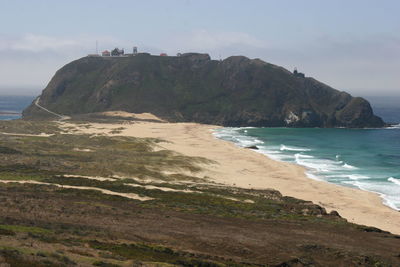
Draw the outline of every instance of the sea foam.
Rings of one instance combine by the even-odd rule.
[[[346,163],[344,165],[343,163],[343,168],[350,169],[359,169],[357,167],[350,165]]]
[[[400,124],[396,124],[398,125],[392,125],[386,128],[387,129],[400,129]]]
[[[346,184],[349,184],[354,186],[362,190],[378,194],[383,200],[383,203],[387,206],[395,210],[400,211],[400,191],[399,189],[385,183],[381,182],[369,183],[371,182],[353,181],[347,181]],[[381,193],[384,192],[386,193]]]
[[[395,184],[400,186],[400,179],[396,179],[396,178],[391,177],[387,179],[389,180],[387,181],[389,181]]]
[[[312,150],[308,148],[294,147],[290,147],[282,144],[280,147],[280,150],[285,151],[310,151]]]
[[[233,142],[235,144],[241,147],[245,147],[263,144],[264,143],[262,140],[252,137],[244,135],[243,135],[239,132],[237,132],[243,128],[221,128],[223,129],[218,129],[213,131],[213,135],[218,138]]]

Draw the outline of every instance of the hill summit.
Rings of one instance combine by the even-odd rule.
[[[58,70],[40,97],[40,105],[57,113],[71,115],[117,110],[138,113],[148,112],[170,122],[195,122],[228,126],[259,126],[320,127],[384,127],[382,119],[374,115],[370,104],[364,99],[334,89],[314,79],[293,73],[281,67],[256,59],[252,59],[242,56],[232,56],[221,61],[211,60],[208,54],[188,53],[176,57],[166,56],[154,56],[145,53],[126,57],[85,57],[72,62]],[[25,118],[36,118],[42,116],[43,111],[33,104],[22,113]]]

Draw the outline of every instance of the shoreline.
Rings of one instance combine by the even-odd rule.
[[[280,150],[287,150],[294,151],[293,155],[295,158],[295,162],[281,159],[279,156],[275,156],[275,151],[273,148],[270,153],[268,147],[265,151],[264,142],[259,140],[259,138],[251,135],[247,135],[247,130],[243,133],[235,132],[237,130],[255,127],[228,127],[220,129],[223,131],[216,130],[213,134],[217,139],[231,142],[240,148],[248,148],[278,162],[289,163],[305,168],[305,175],[309,178],[318,181],[324,182],[349,188],[355,188],[359,190],[377,194],[382,200],[382,204],[400,213],[400,208],[397,207],[386,194],[381,192],[367,189],[361,186],[355,185],[348,181],[349,186],[346,186],[347,181],[343,183],[330,182],[324,174],[315,170],[317,168],[309,167],[305,164],[297,163],[297,154],[312,150],[304,147],[298,148],[294,143],[295,148],[289,148],[282,144],[280,146]],[[360,169],[344,162],[345,167],[353,169]],[[239,137],[249,138],[253,140],[246,139],[237,141]],[[307,158],[314,158],[315,156],[304,155]],[[397,127],[382,128],[385,129],[397,129]],[[389,180],[392,179],[397,180],[389,175],[388,174]],[[368,128],[365,130],[376,129],[381,129],[379,128]]]
[[[209,180],[213,182],[230,186],[254,189],[273,189],[278,191],[283,195],[313,202],[325,208],[328,212],[335,210],[344,218],[351,222],[374,227],[400,235],[400,213],[384,205],[380,196],[376,193],[355,189],[317,180],[307,177],[305,168],[295,164],[273,160],[267,156],[250,149],[238,147],[234,143],[217,138],[213,134],[213,129],[221,128],[220,126],[191,123],[176,123],[142,122],[122,124],[87,123],[90,128],[67,122],[60,122],[61,125],[78,127],[79,132],[89,134],[102,134],[118,136],[125,136],[159,138],[167,141],[160,144],[160,148],[171,150],[189,156],[206,158],[216,163],[209,165],[200,165],[204,170],[200,173],[192,174]],[[114,130],[121,127],[125,128],[117,133],[110,133]]]
[[[22,113],[14,112],[7,112],[3,111],[5,112],[0,111],[0,115],[22,115]]]

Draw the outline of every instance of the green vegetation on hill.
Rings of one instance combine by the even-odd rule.
[[[69,63],[58,71],[44,90],[40,98],[41,105],[57,113],[68,115],[91,113],[110,110],[121,110],[136,113],[149,112],[169,121],[174,122],[189,121],[228,126],[254,126],[333,127],[337,126],[356,127],[380,127],[384,125],[383,121],[374,115],[369,103],[361,98],[354,98],[347,93],[338,91],[311,78],[298,77],[283,68],[256,59],[252,60],[242,56],[230,57],[222,61],[211,60],[208,55],[191,53],[176,57],[163,57],[140,54],[136,56],[119,58],[86,57]],[[48,115],[33,104],[22,113],[25,118],[39,118]]]

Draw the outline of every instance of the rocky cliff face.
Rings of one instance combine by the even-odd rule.
[[[68,115],[114,110],[122,110],[136,113],[149,112],[172,122],[182,122],[189,121],[227,126],[278,126],[301,127],[380,127],[385,124],[380,118],[374,115],[369,103],[365,100],[334,89],[311,78],[296,77],[292,73],[281,67],[267,63],[257,59],[252,60],[242,56],[234,56],[221,61],[211,60],[207,54],[188,53],[178,57],[163,57],[140,54],[136,56],[119,58],[86,57],[67,64],[57,72],[41,95],[40,105],[58,113]],[[29,118],[41,116],[41,111],[32,104],[23,113],[24,117]]]

